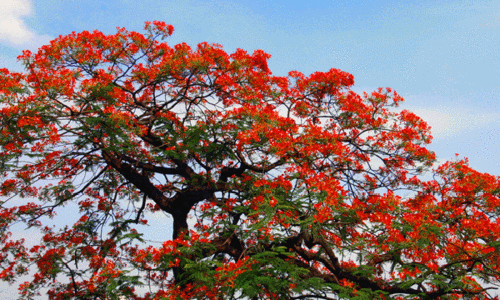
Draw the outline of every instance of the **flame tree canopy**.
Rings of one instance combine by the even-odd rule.
[[[388,87],[360,96],[349,89],[354,83],[352,75],[337,69],[305,75],[294,70],[285,77],[273,76],[266,63],[270,56],[258,49],[252,55],[240,49],[229,55],[217,44],[200,43],[195,50],[183,43],[172,47],[162,40],[172,34],[173,27],[157,21],[146,23],[144,34],[119,28],[116,34],[106,35],[98,31],[75,33],[57,38],[34,54],[26,50],[20,58],[26,68],[23,74],[0,69],[0,279],[19,285],[20,298],[31,299],[43,288],[51,299],[168,299],[496,299],[494,289],[500,278],[500,179],[471,169],[465,160],[449,162],[434,168],[435,155],[424,147],[431,141],[429,126],[412,112],[390,110],[404,99]],[[173,231],[172,238],[154,246],[142,239],[144,230]],[[35,245],[27,245],[19,234],[27,227],[41,232]],[[165,218],[162,228],[144,227],[150,217]],[[424,172],[433,176],[431,180],[423,180]]]

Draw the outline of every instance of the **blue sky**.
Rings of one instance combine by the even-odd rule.
[[[117,26],[141,31],[145,20],[162,20],[173,25],[176,29],[169,43],[186,42],[193,46],[202,41],[221,43],[228,52],[240,47],[250,52],[259,48],[271,54],[270,68],[277,75],[284,75],[292,69],[308,74],[315,71],[325,71],[334,67],[352,73],[355,78],[355,92],[371,91],[379,87],[392,87],[407,100],[402,107],[412,110],[425,119],[433,128],[434,141],[430,148],[435,151],[440,159],[452,159],[456,153],[469,158],[472,166],[481,171],[500,175],[499,131],[500,119],[500,1],[451,0],[435,1],[406,0],[402,1],[328,1],[324,0],[288,1],[255,0],[249,1],[202,1],[198,0],[160,1],[103,0],[0,0],[0,67],[22,70],[16,59],[22,49],[36,49],[54,38],[71,32],[96,29],[112,34]]]
[[[168,40],[171,44],[185,42],[193,46],[202,41],[222,44],[227,52],[240,48],[250,51],[261,49],[271,54],[270,67],[275,75],[286,75],[288,71],[297,70],[306,74],[336,68],[352,73],[355,79],[354,92],[372,91],[379,87],[392,87],[407,100],[401,107],[411,110],[426,120],[433,128],[434,141],[430,146],[441,160],[453,159],[456,153],[469,158],[472,168],[500,176],[500,1],[449,0],[361,1],[328,1],[324,0],[292,1],[253,0],[245,1],[216,0],[212,1],[190,0],[175,1],[89,0],[0,0],[0,66],[20,71],[21,67],[15,59],[24,48],[34,50],[59,35],[94,29],[113,34],[117,26],[141,32],[144,21],[161,20],[173,25],[175,29],[173,36]]]

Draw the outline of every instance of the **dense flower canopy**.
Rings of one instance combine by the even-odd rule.
[[[45,286],[50,299],[114,299],[120,295],[132,299],[494,299],[494,289],[500,278],[500,178],[472,170],[465,160],[449,162],[433,168],[435,155],[424,147],[431,141],[430,127],[413,113],[391,109],[404,100],[390,87],[359,96],[349,89],[355,83],[351,74],[335,69],[308,75],[293,70],[285,77],[273,76],[267,64],[270,55],[258,49],[252,55],[240,49],[229,55],[217,44],[200,43],[195,50],[183,43],[172,47],[164,41],[174,30],[163,22],[147,22],[143,34],[119,28],[115,35],[106,35],[98,31],[75,33],[57,38],[36,53],[23,52],[24,74],[0,69],[0,234],[0,279],[11,282],[28,273],[30,279],[19,286],[21,297],[30,300]],[[140,237],[150,216],[167,214],[163,231],[171,227],[174,236],[160,245],[150,245]],[[25,246],[16,223],[40,230],[42,237],[35,246]],[[72,219],[71,225],[47,226],[49,220]],[[64,215],[66,207],[76,205],[80,214]],[[422,174],[431,174],[433,179],[423,180]]]

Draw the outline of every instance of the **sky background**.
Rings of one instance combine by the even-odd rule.
[[[252,52],[256,49],[261,49],[272,55],[268,65],[275,75],[283,76],[293,69],[307,74],[337,68],[355,75],[355,92],[370,92],[380,87],[391,87],[407,100],[401,106],[412,111],[431,124],[434,139],[429,148],[435,152],[440,160],[454,159],[456,153],[469,158],[472,168],[500,176],[500,50],[500,1],[448,0],[362,1],[290,0],[208,1],[186,0],[179,1],[123,0],[0,0],[0,66],[21,72],[22,68],[16,59],[23,49],[35,50],[59,35],[95,29],[108,33],[116,33],[116,26],[141,32],[145,21],[161,20],[175,27],[174,35],[167,40],[170,44],[185,42],[194,47],[198,42],[220,43],[228,53],[240,48]]]
[[[192,46],[204,41],[222,44],[228,53],[240,48],[250,51],[261,49],[272,55],[269,64],[274,74],[282,76],[295,69],[306,74],[337,68],[355,75],[355,92],[370,92],[379,87],[392,87],[407,100],[401,107],[411,110],[426,120],[433,128],[434,142],[429,148],[442,160],[453,158],[455,153],[469,158],[472,166],[480,171],[500,175],[499,128],[500,122],[500,1],[429,1],[408,0],[402,1],[328,1],[324,0],[290,1],[255,0],[247,1],[201,1],[193,0],[171,1],[151,1],[105,0],[0,0],[0,66],[20,71],[22,67],[16,59],[23,49],[35,50],[59,35],[95,29],[108,33],[115,33],[117,26],[141,32],[145,21],[161,20],[173,25],[175,29],[173,36],[167,40],[172,44],[185,42]]]

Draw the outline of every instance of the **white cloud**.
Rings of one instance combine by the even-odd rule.
[[[476,112],[474,108],[470,108],[463,106],[445,106],[441,105],[431,106],[413,106],[409,103],[422,102],[421,96],[409,95],[404,95],[405,101],[397,108],[393,109],[393,111],[399,112],[405,109],[415,114],[428,123],[431,127],[431,133],[433,137],[433,141],[449,138],[473,130],[488,126],[495,123],[500,124],[500,113],[492,113]],[[360,95],[365,91],[369,94],[377,89],[376,87],[360,86],[356,86],[351,89]],[[449,102],[449,97],[441,98],[436,96],[432,97],[426,96],[426,103]]]
[[[39,35],[27,26],[22,18],[33,15],[33,9],[31,4],[31,0],[0,0],[0,43],[6,44],[18,48],[34,48],[46,43],[51,38],[46,35]]]
[[[500,113],[475,113],[474,111],[463,108],[459,108],[438,106],[438,107],[429,108],[415,107],[404,107],[423,119],[431,126],[431,132],[435,140],[447,138],[475,129],[479,127],[484,127],[492,123],[500,122]]]

